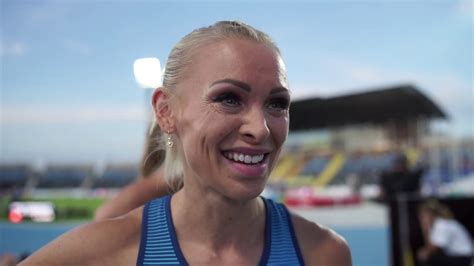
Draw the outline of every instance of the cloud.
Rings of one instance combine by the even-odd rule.
[[[322,97],[330,97],[344,94],[353,93],[402,84],[411,84],[417,87],[443,109],[447,114],[452,122],[450,130],[455,130],[454,127],[458,128],[465,127],[463,123],[471,123],[474,119],[474,108],[472,104],[474,100],[474,91],[469,79],[464,79],[456,73],[433,73],[418,71],[407,71],[399,69],[391,69],[384,66],[372,65],[346,59],[342,60],[336,60],[333,58],[325,63],[323,67],[326,72],[321,77],[317,83],[313,83],[309,86],[304,84],[295,84],[298,91],[294,91],[293,98],[298,99],[317,96]],[[468,128],[465,130],[467,134],[474,135],[474,132],[467,132]]]
[[[372,88],[383,87],[390,85],[401,83],[401,80],[388,73],[382,68],[375,66],[345,59],[336,59],[335,55],[332,58],[322,62],[318,69],[311,70],[319,74],[318,78],[312,82],[310,86],[303,84],[294,84],[295,91],[293,95],[295,99],[314,96],[325,97],[330,97],[367,90]]]
[[[13,41],[15,42],[7,43],[3,43],[2,41],[0,48],[0,56],[22,56],[26,54],[27,48],[25,43],[18,41]]]
[[[326,62],[325,67],[334,76],[338,76],[337,80],[333,80],[331,76],[328,80],[322,80],[320,84],[315,84],[318,89],[318,94],[325,96],[331,96],[368,90],[374,88],[378,88],[401,84],[412,84],[416,86],[426,93],[433,97],[444,105],[450,106],[461,105],[471,105],[473,94],[472,87],[469,82],[462,79],[457,75],[452,73],[436,73],[436,74],[395,69],[348,60],[335,60],[333,59]],[[297,94],[305,94],[303,91]]]
[[[143,106],[125,106],[121,105],[95,106],[82,106],[60,105],[8,105],[2,107],[0,121],[0,125],[20,125],[43,124],[79,124],[93,122],[128,121],[146,121],[146,116]]]

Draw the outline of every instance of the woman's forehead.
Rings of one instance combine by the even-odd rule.
[[[286,81],[286,72],[284,64],[280,56],[274,48],[268,44],[258,43],[254,41],[235,39],[227,39],[221,41],[208,44],[199,48],[195,53],[191,60],[187,73],[188,78],[197,79],[203,81],[207,79],[217,79],[228,78],[243,79],[248,82],[260,79],[264,79],[282,86],[287,86]]]

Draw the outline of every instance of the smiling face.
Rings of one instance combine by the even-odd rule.
[[[241,39],[228,39],[223,41],[212,43],[199,48],[176,91],[173,108],[176,135],[182,144],[185,181],[185,189],[199,189],[206,192],[214,192],[235,200],[243,200],[257,197],[262,191],[288,133],[288,110],[290,99],[284,66],[276,52],[267,45]]]

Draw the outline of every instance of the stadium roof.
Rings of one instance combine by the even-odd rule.
[[[328,128],[360,124],[383,124],[390,121],[404,121],[416,118],[423,118],[427,119],[440,118],[447,118],[446,114],[434,102],[412,85],[401,85],[388,88],[328,98],[313,98],[293,101],[290,110],[290,131],[317,129]]]

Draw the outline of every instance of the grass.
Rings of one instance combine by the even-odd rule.
[[[51,202],[54,207],[56,215],[56,220],[54,220],[58,222],[67,221],[73,221],[90,220],[93,218],[95,211],[106,199],[100,198],[85,198],[81,199],[75,198],[25,198],[21,201],[34,201]],[[7,220],[8,210],[8,205],[11,198],[5,197],[0,197],[0,220]]]

